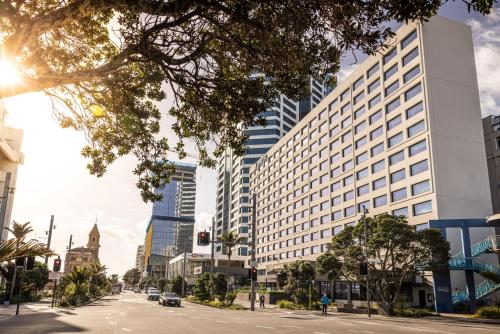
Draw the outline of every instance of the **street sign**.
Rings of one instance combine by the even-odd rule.
[[[368,262],[371,263],[379,264],[383,262],[382,261],[381,259],[368,259]]]
[[[257,267],[258,266],[258,262],[256,261],[250,261],[249,265],[251,266],[249,267]]]
[[[60,280],[62,276],[62,273],[58,272],[49,271],[49,280]]]

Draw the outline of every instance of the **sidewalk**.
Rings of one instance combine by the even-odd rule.
[[[57,310],[55,309],[51,309],[51,305],[50,301],[44,300],[38,302],[30,302],[21,304],[19,310],[19,315],[27,314],[31,314],[41,312],[48,312]],[[0,321],[10,318],[15,316],[17,305],[13,304],[8,305],[0,304]]]

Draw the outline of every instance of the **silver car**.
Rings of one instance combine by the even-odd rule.
[[[169,292],[166,292],[160,296],[158,300],[160,305],[165,306],[169,305],[170,306],[176,306],[180,307],[181,305],[181,299],[177,294]]]
[[[155,288],[149,288],[147,291],[147,299],[150,300],[158,300],[159,298],[161,293],[160,290],[159,290]]]

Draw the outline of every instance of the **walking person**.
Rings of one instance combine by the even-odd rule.
[[[264,294],[260,294],[259,298],[260,304],[260,308],[265,308],[265,303],[264,305],[265,299],[265,298]]]
[[[323,294],[320,301],[322,305],[322,314],[325,315],[327,314],[327,308],[330,301],[326,294]]]

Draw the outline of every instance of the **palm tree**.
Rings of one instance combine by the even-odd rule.
[[[33,232],[33,228],[30,226],[31,222],[27,222],[23,224],[13,221],[12,226],[11,228],[7,227],[3,228],[6,230],[12,233],[18,244],[24,241],[24,240],[29,233]]]
[[[227,247],[228,265],[228,277],[230,277],[231,263],[232,250],[236,245],[241,243],[243,239],[244,238],[237,235],[237,234],[232,231],[228,231],[230,232],[225,233],[220,237],[217,240]],[[230,279],[228,279],[228,290],[229,292]]]

